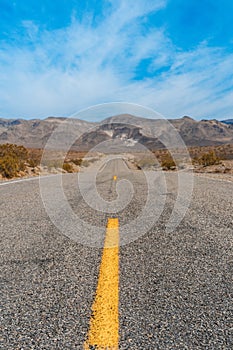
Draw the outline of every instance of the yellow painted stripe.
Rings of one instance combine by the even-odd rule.
[[[119,224],[117,218],[112,218],[108,220],[105,242],[99,274],[98,282],[95,299],[92,308],[92,316],[90,322],[90,326],[87,340],[84,345],[85,350],[89,349],[114,350],[118,350],[119,336],[119,318],[118,314],[119,302]]]
[[[117,179],[117,176],[115,176],[117,175],[113,176],[114,181],[118,180]]]

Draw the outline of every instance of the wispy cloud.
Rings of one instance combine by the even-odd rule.
[[[168,36],[165,28],[153,25],[147,25],[147,17],[164,7],[167,2],[158,0],[153,2],[137,1],[111,1],[99,23],[94,23],[91,12],[84,20],[77,19],[74,13],[68,26],[58,29],[49,31],[31,20],[22,21],[21,25],[24,31],[21,44],[18,39],[14,42],[2,42],[0,52],[0,115],[10,117],[44,117],[50,115],[69,115],[80,109],[98,103],[114,101],[123,101],[140,103],[153,108],[168,117],[181,116],[187,114],[197,117],[223,117],[232,116],[233,79],[230,74],[233,56],[227,53],[221,48],[208,47],[208,43],[202,43],[194,50],[186,52],[182,51],[176,47]],[[150,63],[139,72],[139,68],[147,59]]]

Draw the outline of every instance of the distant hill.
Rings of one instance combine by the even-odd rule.
[[[229,119],[227,120],[223,120],[222,123],[228,124],[232,124],[233,126],[233,119]]]
[[[28,120],[20,119],[13,120],[15,119],[6,120],[8,119],[0,119],[0,143],[12,143],[24,146],[30,148],[40,148],[44,147],[47,141],[55,129],[60,125],[65,122],[67,118],[49,117],[43,120],[37,119]],[[86,131],[92,126],[96,123],[89,123],[85,121],[75,120],[75,125],[81,133]]]
[[[130,146],[139,143],[151,149],[157,149],[163,146],[154,135],[153,129],[162,140],[166,133],[166,127],[160,124],[160,120],[135,117],[127,114],[120,115],[108,118],[98,123],[92,123],[76,119],[72,119],[74,135],[83,134],[76,143],[76,147],[80,150],[88,150],[103,141],[111,140],[121,140]],[[54,130],[62,123],[66,123],[67,119],[65,118],[50,117],[43,120],[37,119],[30,120],[18,119],[0,119],[0,143],[13,143],[31,148],[43,148]],[[233,144],[233,120],[221,122],[216,120],[206,120],[198,121],[186,116],[182,118],[168,120],[177,129],[187,146],[213,146],[227,144]],[[60,133],[59,140],[65,139],[64,133]]]

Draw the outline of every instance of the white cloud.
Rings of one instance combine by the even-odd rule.
[[[17,47],[5,43],[0,51],[0,115],[8,117],[45,117],[49,115],[68,115],[91,105],[104,102],[119,101],[134,102],[151,107],[169,117],[181,116],[187,114],[197,117],[211,116],[220,118],[232,116],[232,93],[233,79],[230,75],[233,55],[228,55],[220,48],[209,48],[207,44],[202,44],[193,52],[180,52],[166,36],[163,28],[151,28],[145,32],[142,26],[144,19],[148,14],[165,6],[165,1],[144,2],[119,1],[117,7],[110,12],[106,13],[102,22],[97,26],[91,26],[91,18],[84,22],[79,22],[73,17],[69,27],[50,32],[40,29],[31,21],[24,21],[21,25],[25,28],[29,45],[24,44]],[[151,58],[151,69],[155,71],[167,66],[166,70],[153,77],[142,77],[138,80],[133,79],[138,65],[146,58]]]

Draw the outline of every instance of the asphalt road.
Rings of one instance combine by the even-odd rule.
[[[195,177],[192,201],[183,220],[173,232],[168,233],[165,228],[175,203],[177,191],[177,179],[174,173],[166,173],[167,192],[158,191],[158,196],[166,199],[166,204],[158,221],[143,235],[143,227],[137,226],[138,236],[136,240],[120,247],[119,322],[119,349],[194,349],[233,349],[232,271],[233,213],[232,207],[233,183],[199,177]],[[94,299],[103,249],[81,244],[64,235],[51,221],[42,203],[38,179],[0,185],[1,287],[1,302],[2,306],[0,348],[5,350],[58,349],[82,349],[88,332],[92,304]],[[97,190],[104,200],[116,200],[116,184],[122,178],[128,179],[134,185],[134,197],[126,207],[114,216],[119,218],[119,230],[138,216],[145,205],[147,197],[147,188],[145,176],[140,170],[130,170],[124,161],[116,160],[108,163],[97,176]],[[76,174],[65,174],[63,178],[64,191],[73,212],[89,224],[104,228],[111,214],[99,212],[89,207],[83,199],[78,188]],[[42,179],[49,192],[53,186],[56,176]],[[86,186],[84,191],[92,193],[92,189],[88,182],[88,173],[91,169],[87,169]],[[113,180],[115,174],[117,179]]]

